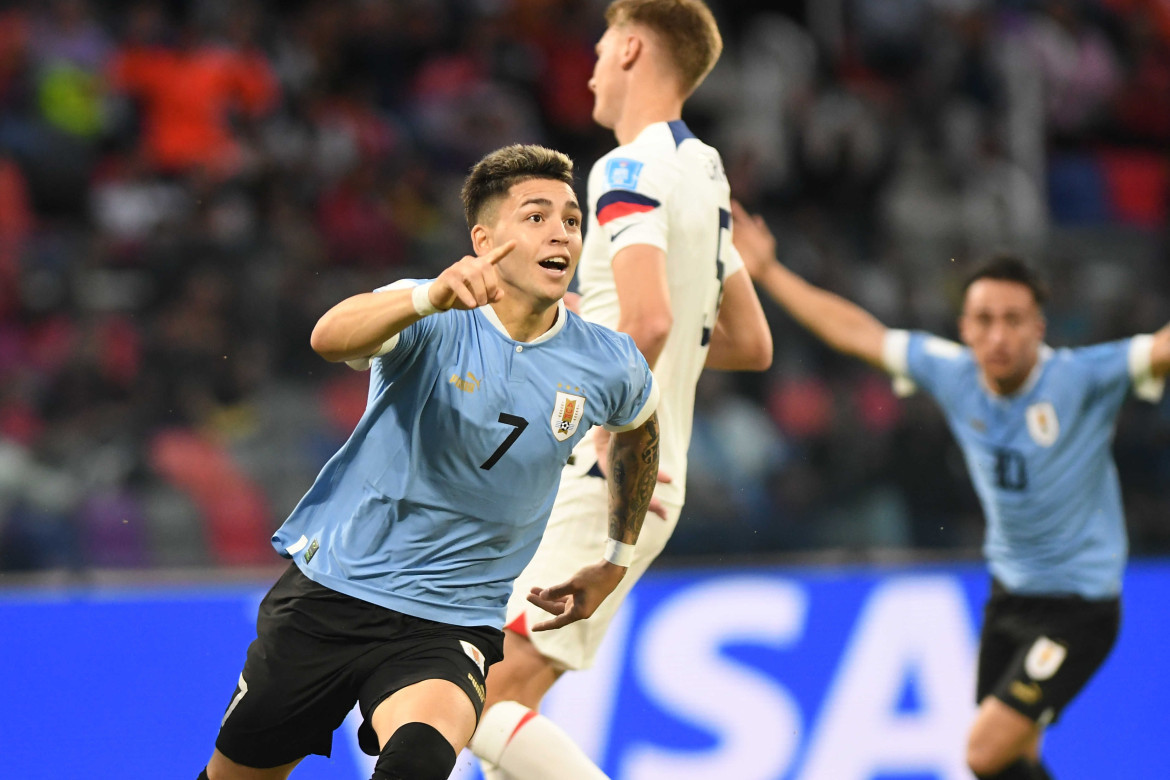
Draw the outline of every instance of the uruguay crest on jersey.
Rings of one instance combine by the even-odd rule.
[[[551,425],[554,436],[558,441],[565,441],[575,432],[583,415],[586,400],[583,396],[557,391],[556,400],[551,418]]]
[[[1025,413],[1028,430],[1033,440],[1039,445],[1045,447],[1051,447],[1056,441],[1059,436],[1060,428],[1055,409],[1052,403],[1046,401],[1036,403],[1028,406]]]

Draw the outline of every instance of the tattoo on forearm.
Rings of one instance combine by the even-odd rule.
[[[615,435],[611,444],[610,465],[610,510],[609,529],[611,537],[631,544],[637,539],[656,484],[659,460],[659,429],[657,415],[653,414],[643,426],[635,430]]]

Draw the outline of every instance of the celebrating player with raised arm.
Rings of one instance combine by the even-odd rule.
[[[282,780],[307,753],[330,754],[332,735],[357,701],[363,717],[358,736],[363,750],[378,757],[373,780],[442,780],[448,777],[483,708],[486,672],[502,655],[504,614],[513,581],[535,551],[555,497],[560,471],[585,433],[596,423],[613,431],[608,527],[600,531],[599,554],[555,586],[535,582],[528,595],[549,617],[532,629],[555,628],[588,617],[622,581],[649,504],[658,468],[657,382],[631,339],[569,313],[561,302],[581,252],[581,211],[572,190],[572,162],[558,152],[534,146],[510,146],[488,155],[472,169],[462,192],[475,255],[462,258],[432,281],[398,283],[342,301],[320,318],[311,343],[324,358],[372,368],[367,407],[358,425],[272,539],[275,548],[293,562],[261,603],[256,632],[203,777],[218,780]]]
[[[664,548],[683,506],[696,381],[703,368],[762,370],[771,365],[771,335],[752,285],[732,245],[729,189],[718,152],[695,137],[680,118],[684,101],[713,67],[721,50],[721,37],[709,9],[699,0],[617,0],[606,10],[607,30],[597,45],[597,60],[590,86],[595,95],[594,120],[613,131],[620,145],[593,165],[588,184],[590,212],[579,279],[582,317],[630,334],[653,368],[661,390],[662,468],[665,482],[657,487],[654,511],[661,516],[649,519],[637,546],[629,551],[630,573],[590,619],[555,632],[531,634],[532,621],[540,616],[525,599],[529,584],[560,579],[600,553],[600,543],[591,539],[605,525],[604,431],[597,430],[578,446],[564,474],[546,533],[534,558],[518,580],[508,611],[504,659],[488,677],[488,706],[471,746],[490,778],[574,780],[605,777],[563,731],[536,711],[542,698],[564,671],[590,666],[614,614],[632,585]]]
[[[984,552],[993,578],[981,636],[976,693],[979,709],[968,738],[967,761],[975,775],[984,780],[1043,780],[1051,777],[1039,758],[1041,733],[1085,685],[1109,654],[1119,629],[1121,583],[1128,547],[1117,472],[1110,450],[1115,419],[1128,392],[1157,401],[1170,367],[1170,324],[1156,333],[1077,349],[1052,349],[1045,345],[1044,288],[1030,267],[1012,255],[994,258],[968,278],[958,327],[964,346],[926,333],[888,329],[855,304],[809,284],[775,261],[775,243],[764,222],[734,205],[736,243],[754,280],[801,324],[834,349],[858,357],[924,389],[937,400],[964,454],[987,524]]]

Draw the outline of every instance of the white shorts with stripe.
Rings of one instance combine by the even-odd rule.
[[[610,594],[591,617],[552,631],[532,632],[529,627],[553,617],[525,599],[532,587],[549,587],[564,582],[580,569],[603,558],[608,531],[608,490],[606,480],[570,466],[562,474],[559,490],[544,534],[534,558],[516,580],[507,609],[506,628],[527,636],[538,650],[559,668],[576,670],[590,667],[612,619],[632,587],[662,551],[678,521],[681,507],[666,506],[667,520],[648,512],[644,521],[631,566],[615,591]]]

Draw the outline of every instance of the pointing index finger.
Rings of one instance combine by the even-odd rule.
[[[492,265],[496,264],[514,249],[517,243],[516,239],[512,239],[497,247],[487,254],[484,258]]]

